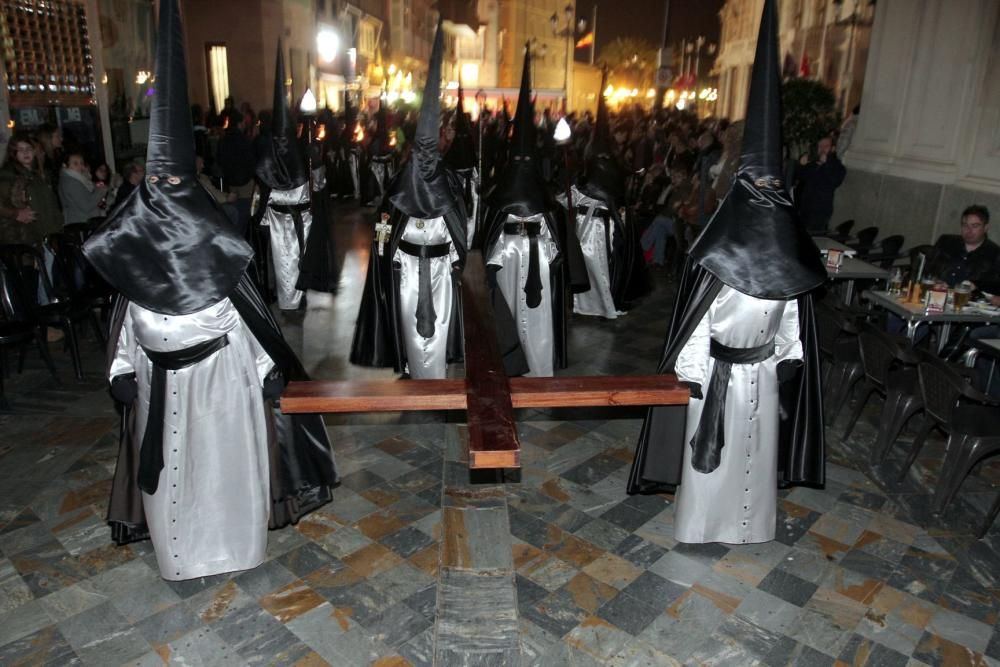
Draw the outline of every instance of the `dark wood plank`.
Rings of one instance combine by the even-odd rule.
[[[281,400],[281,410],[286,413],[332,413],[446,410],[465,410],[467,405],[464,379],[446,379],[441,380],[340,381],[290,382]],[[519,408],[590,407],[617,406],[643,406],[687,404],[689,390],[672,375],[651,375],[647,376],[596,376],[510,379],[512,407]]]
[[[687,404],[689,399],[689,389],[677,381],[675,375],[649,375],[645,376],[593,376],[538,378],[522,377],[510,379],[512,401],[514,408],[590,407],[603,406],[642,406]]]
[[[465,379],[436,380],[341,381],[309,381],[289,382],[279,404],[284,413],[335,413],[445,410],[449,409],[466,410]]]
[[[480,251],[470,251],[467,255],[462,279],[467,411],[470,468],[520,467],[520,447],[513,412],[510,385],[504,371],[502,358],[498,348],[493,314],[487,286],[484,260]]]

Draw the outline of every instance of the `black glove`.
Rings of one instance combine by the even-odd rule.
[[[691,397],[699,400],[703,400],[702,388],[700,383],[688,382],[682,382],[689,388]]]
[[[112,378],[110,385],[110,392],[113,398],[119,402],[130,406],[138,396],[138,386],[135,373],[117,375]]]
[[[803,365],[802,360],[786,360],[777,364],[776,371],[777,378],[779,382],[785,382],[794,379]]]
[[[280,397],[285,385],[285,381],[283,376],[280,372],[274,371],[265,378],[262,389],[262,395],[265,400],[275,400]]]

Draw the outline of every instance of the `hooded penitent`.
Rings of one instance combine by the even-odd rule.
[[[354,335],[350,358],[353,363],[368,366],[392,366],[401,372],[407,367],[414,378],[444,377],[447,362],[462,359],[461,292],[459,280],[466,254],[467,216],[457,175],[445,166],[438,150],[440,118],[440,80],[443,57],[443,30],[439,22],[428,70],[428,75],[410,157],[388,184],[385,195],[378,203],[378,215],[365,284]]]
[[[515,113],[513,133],[510,143],[507,164],[487,198],[490,208],[525,217],[550,209],[550,199],[541,176],[537,143],[537,131],[534,121],[534,107],[531,99],[530,50],[526,48],[520,90]]]
[[[731,189],[689,252],[658,372],[681,374],[678,358],[714,306],[720,302],[712,326],[711,360],[733,374],[728,392],[721,373],[704,379],[705,398],[694,437],[685,423],[694,413],[684,406],[651,408],[644,423],[628,483],[629,493],[659,491],[680,484],[685,447],[690,447],[691,464],[699,473],[716,471],[727,439],[724,418],[730,412],[755,427],[775,416],[762,410],[780,409],[777,423],[762,436],[776,439],[778,484],[822,484],[824,479],[824,444],[819,363],[810,291],[823,284],[827,277],[818,250],[799,221],[782,181],[780,83],[776,2],[765,0],[752,75],[740,161]],[[750,389],[778,385],[759,398],[760,414],[746,421],[743,380],[749,361],[728,358],[755,344],[776,346],[765,362],[780,382],[764,378]],[[761,335],[770,326],[755,309],[771,315],[797,306],[801,357],[782,357],[778,348],[794,345],[795,341],[781,341],[781,330],[770,340],[757,341],[759,323]],[[748,341],[732,353],[715,348],[735,334],[741,325]],[[726,317],[732,317],[726,304],[745,304],[746,313],[726,327]],[[759,486],[747,480],[746,493],[757,492]],[[724,396],[736,392],[728,413]],[[753,435],[757,446],[771,447],[771,441],[765,443]]]
[[[443,55],[443,32],[440,25],[437,30],[415,134],[410,157],[389,185],[387,193],[390,204],[410,217],[428,219],[442,216],[453,211],[462,193],[445,168],[438,148],[440,120],[440,80]]]
[[[308,378],[246,272],[251,250],[195,179],[194,141],[188,107],[182,28],[177,0],[160,0],[154,97],[147,158],[148,177],[85,245],[85,254],[120,294],[114,298],[107,355],[111,392],[123,405],[121,437],[108,511],[114,541],[122,543],[151,537],[162,576],[169,579],[185,579],[252,567],[264,559],[267,529],[287,525],[328,500],[337,478],[328,436],[319,415],[283,415],[268,399],[278,396],[285,381]],[[239,378],[239,392],[230,385]]]
[[[584,171],[580,179],[580,188],[585,194],[608,204],[609,208],[615,208],[624,204],[625,188],[625,173],[613,152],[613,142],[611,137],[609,112],[605,97],[602,92],[599,96],[597,115],[591,138],[586,150]],[[605,66],[603,71],[600,91],[605,91],[607,84],[608,71]]]
[[[146,163],[146,177],[85,244],[84,254],[97,271],[129,300],[151,311],[169,315],[188,315],[218,302],[234,290],[251,260],[252,250],[209,193],[198,183],[195,168],[195,147],[188,96],[181,20],[174,3],[166,2],[161,7],[155,71],[155,89],[152,101]]]
[[[455,110],[454,125],[455,137],[444,157],[445,163],[451,168],[457,171],[469,170],[476,167],[476,150],[471,126],[469,118],[464,109],[464,93],[460,84],[457,95],[459,99]]]
[[[296,128],[292,119],[285,88],[285,74],[282,45],[279,38],[276,59],[273,98],[271,135],[269,144],[264,153],[258,160],[256,172],[259,179],[272,190],[289,190],[299,187],[308,180],[307,168],[296,133]]]

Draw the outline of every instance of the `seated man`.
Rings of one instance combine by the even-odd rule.
[[[980,284],[991,280],[995,282],[1000,275],[1000,247],[988,238],[989,210],[983,205],[970,205],[961,214],[961,235],[945,234],[938,238],[924,270],[924,276],[932,276],[945,282],[952,288],[966,281],[972,284],[974,290],[982,289]],[[902,319],[890,314],[888,328],[891,333],[901,333],[905,328]],[[914,343],[926,336],[926,326],[914,336]]]
[[[987,238],[989,219],[989,211],[985,206],[971,205],[961,213],[961,235],[947,234],[940,236],[935,244],[935,250],[930,256],[925,275],[931,275],[943,280],[952,288],[966,280],[974,284],[979,281],[998,278],[1000,266],[1000,246]]]

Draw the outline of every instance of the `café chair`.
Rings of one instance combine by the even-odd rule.
[[[873,394],[879,394],[884,400],[879,422],[878,433],[870,455],[873,463],[882,462],[910,418],[923,409],[923,402],[919,393],[916,366],[918,359],[917,354],[907,346],[870,324],[864,323],[859,334],[859,345],[864,374],[861,384],[862,392],[842,439],[846,440],[852,432],[864,408]]]
[[[858,330],[851,318],[822,301],[815,310],[819,349],[822,360],[826,362],[826,369],[823,379],[823,392],[826,409],[825,420],[827,425],[834,422],[850,393],[851,388],[862,378],[863,372],[858,344]]]
[[[831,239],[843,243],[850,239],[850,233],[855,223],[855,219],[848,219],[834,227],[834,229],[826,234]]]
[[[37,340],[40,346],[44,347],[45,341],[36,335],[34,328],[29,324],[22,322],[12,322],[5,319],[0,319],[0,408],[5,409],[9,407],[4,391],[4,383],[7,373],[6,357],[8,348],[14,347],[18,349],[22,365],[23,367],[24,348],[33,340]],[[46,347],[43,353],[43,357],[49,353]],[[51,357],[47,360],[51,364]],[[54,366],[49,369],[54,371]],[[0,265],[0,271],[4,270]]]
[[[884,269],[891,269],[895,261],[901,258],[900,251],[904,242],[904,236],[900,235],[892,235],[884,238],[881,242],[877,252],[863,253],[859,253],[858,258],[868,262],[879,266]]]
[[[5,268],[0,288],[6,317],[10,320],[30,324],[40,336],[44,336],[47,327],[57,328],[64,332],[77,379],[83,380],[82,363],[78,344],[77,327],[85,321],[96,322],[96,314],[86,303],[70,300],[59,300],[45,270],[38,270],[45,265],[41,252],[32,246],[16,244],[0,246],[0,258]],[[38,297],[40,283],[50,302],[42,305]],[[99,340],[102,351],[104,342]],[[50,367],[50,371],[54,372],[54,367]]]
[[[855,242],[846,244],[850,247],[855,249],[859,255],[869,254],[879,233],[879,227],[872,226],[863,229],[857,232]]]

